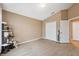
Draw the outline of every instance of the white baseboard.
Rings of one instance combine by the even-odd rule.
[[[27,41],[22,42],[17,44],[18,45],[30,42],[35,41],[40,39],[42,38],[38,38],[34,39]]]
[[[58,43],[69,43],[69,41],[61,41]],[[51,39],[48,39],[43,37],[43,39],[52,40],[50,41],[59,42]]]
[[[69,41],[60,41],[60,43],[69,43]]]
[[[48,39],[44,37],[42,38],[45,39],[54,41],[58,42],[56,40],[58,39],[54,40],[52,39]]]

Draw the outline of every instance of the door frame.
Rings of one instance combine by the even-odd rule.
[[[77,40],[73,40],[73,33],[72,24],[73,26],[72,22],[79,22],[79,15],[78,17],[74,17],[76,18],[69,19],[70,23],[70,43],[74,46],[78,48],[79,48],[79,42]]]
[[[71,28],[73,27],[73,24],[72,23],[75,22],[79,22],[79,18],[77,19],[75,19],[71,20]],[[73,30],[72,28],[71,31],[72,32],[71,36],[72,38],[70,39],[73,39]]]
[[[70,24],[71,30],[70,28],[71,34],[70,33],[71,37],[70,40],[74,39],[73,38],[72,35],[73,37],[72,32],[73,34],[72,26],[72,22],[79,22],[79,19],[78,21],[79,18],[73,18],[75,19],[70,20]]]

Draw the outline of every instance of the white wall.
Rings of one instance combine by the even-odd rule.
[[[56,21],[52,22],[50,22],[45,24],[45,32],[46,30],[45,34],[45,38],[50,40],[57,41],[56,28]]]
[[[1,42],[2,38],[2,28],[1,24],[2,20],[2,8],[0,6],[0,53],[1,51],[1,43],[2,41]]]

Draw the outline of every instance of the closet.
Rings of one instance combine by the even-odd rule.
[[[59,37],[60,43],[69,43],[69,21],[67,20],[60,20],[60,32],[59,36],[61,37]]]
[[[56,25],[56,21],[52,21],[54,22],[49,22],[45,24],[45,38],[50,40],[57,41],[57,36]]]
[[[49,17],[46,21],[45,28],[46,26],[45,31],[45,38],[51,40],[56,41],[54,42],[65,43],[69,43],[69,25],[68,14],[68,10],[62,10],[53,15]]]

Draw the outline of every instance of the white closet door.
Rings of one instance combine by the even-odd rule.
[[[57,40],[56,36],[57,38],[56,31],[56,21],[52,22],[46,23],[45,32],[46,30],[45,37],[45,38],[50,40],[57,41]]]
[[[61,20],[63,21],[60,21],[60,42],[63,43],[68,43],[69,41],[69,21],[65,20]]]
[[[79,42],[79,22],[74,22],[72,23],[72,27],[73,31],[72,29],[73,33],[73,40],[78,40]]]

